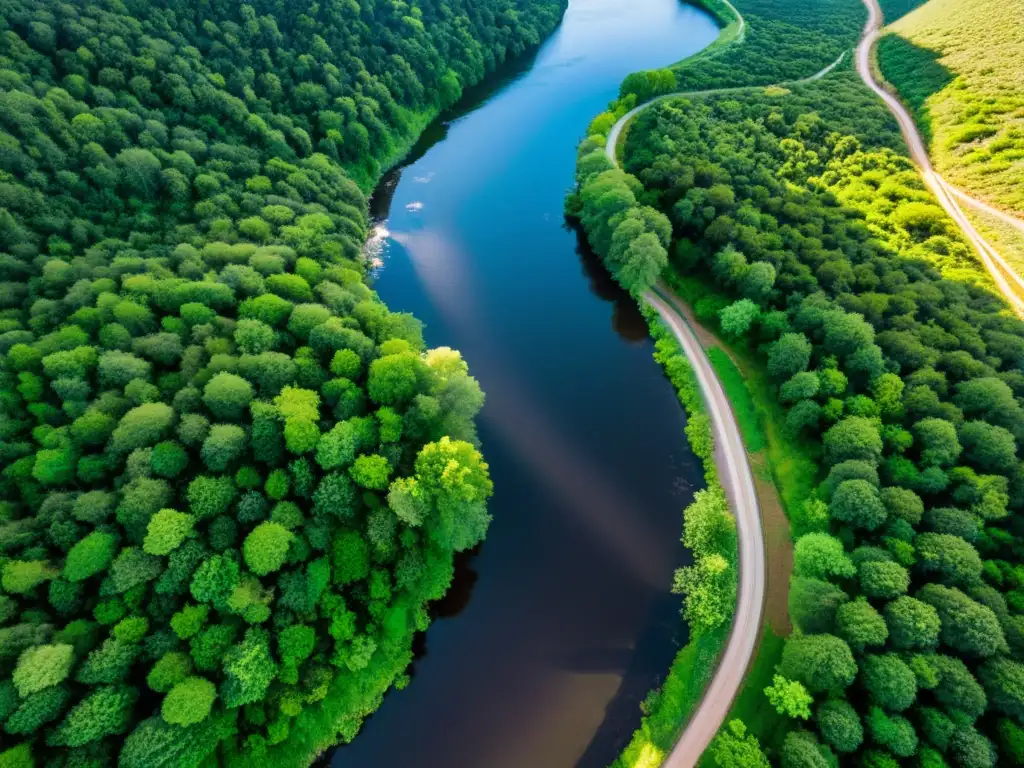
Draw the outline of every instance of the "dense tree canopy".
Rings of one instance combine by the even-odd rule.
[[[1024,402],[1024,326],[995,293],[957,230],[924,188],[886,111],[846,73],[818,84],[661,100],[638,114],[626,137],[621,169],[609,170],[599,130],[580,145],[577,194],[568,201],[599,255],[643,231],[627,221],[670,222],[658,232],[669,264],[658,276],[692,296],[696,314],[762,357],[785,414],[786,432],[820,462],[819,486],[802,508],[817,510],[796,542],[789,613],[797,630],[786,646],[778,671],[784,684],[769,687],[771,704],[802,719],[786,681],[799,683],[814,697],[808,728],[788,735],[778,753],[783,765],[829,765],[828,747],[871,765],[994,765],[997,750],[1017,750],[1024,618],[1023,532],[1016,517],[1024,508],[1024,467],[1020,452]]]
[[[412,634],[429,623],[425,605],[447,591],[455,552],[471,548],[485,536],[492,485],[472,425],[484,397],[457,351],[424,349],[420,325],[412,316],[390,312],[366,284],[361,253],[368,224],[364,192],[429,118],[507,58],[540,41],[561,15],[558,0],[494,0],[379,4],[371,2],[224,3],[6,0],[0,7],[0,462],[0,718],[4,765],[99,766],[304,763],[338,739],[350,739],[410,661]]]

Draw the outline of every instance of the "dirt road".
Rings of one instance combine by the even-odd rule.
[[[898,123],[913,160],[919,169],[925,184],[974,248],[1001,293],[1019,315],[1024,316],[1024,281],[975,228],[965,215],[955,197],[969,197],[964,193],[954,189],[934,171],[925,145],[911,116],[900,102],[877,82],[872,68],[871,54],[884,19],[877,0],[863,0],[869,14],[862,38],[857,47],[855,58],[857,72],[866,85],[883,101]]]
[[[646,293],[645,300],[657,310],[663,321],[676,337],[695,371],[713,428],[717,466],[720,480],[736,519],[739,554],[737,605],[730,634],[716,673],[675,746],[663,762],[663,768],[690,768],[695,765],[723,723],[741,686],[760,635],[765,597],[766,559],[763,528],[751,468],[738,426],[729,402],[699,341],[675,303],[679,301],[664,288]]]

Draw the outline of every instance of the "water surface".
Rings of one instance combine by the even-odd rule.
[[[492,527],[480,551],[461,561],[453,591],[437,608],[438,618],[420,641],[411,684],[404,692],[390,694],[353,743],[334,752],[333,768],[553,768],[605,766],[618,754],[639,722],[639,701],[661,679],[685,634],[669,584],[686,555],[679,541],[682,509],[701,482],[701,468],[684,441],[685,418],[670,385],[654,362],[642,319],[562,220],[563,196],[573,182],[575,149],[590,120],[605,107],[628,72],[667,65],[706,46],[718,35],[709,15],[672,0],[573,0],[558,31],[536,52],[467,94],[458,109],[431,126],[405,165],[385,177],[373,200],[374,211],[391,233],[376,287],[393,311],[411,311],[425,322],[427,342],[459,348],[488,396],[479,431],[495,485]]]

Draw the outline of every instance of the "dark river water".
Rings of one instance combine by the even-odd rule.
[[[640,721],[639,702],[664,674],[686,632],[679,616],[680,599],[669,592],[673,570],[687,559],[679,540],[682,509],[702,482],[701,468],[685,442],[683,413],[652,355],[644,324],[630,299],[618,290],[562,220],[563,197],[573,182],[575,149],[589,122],[614,97],[625,74],[671,63],[706,46],[718,35],[711,17],[674,0],[573,0],[557,32],[535,53],[466,95],[460,107],[431,126],[404,165],[387,176],[375,194],[373,211],[390,233],[376,287],[393,311],[411,311],[425,322],[428,344],[460,349],[487,395],[479,430],[496,489],[490,508],[495,518],[480,550],[461,562],[451,594],[436,607],[436,621],[419,641],[412,682],[404,692],[391,692],[352,744],[334,752],[332,768],[601,768],[613,760]]]

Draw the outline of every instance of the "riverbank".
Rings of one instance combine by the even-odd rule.
[[[434,124],[400,170],[388,175],[373,209],[391,234],[373,287],[390,306],[424,319],[428,341],[458,346],[487,395],[479,430],[495,485],[492,526],[485,545],[457,571],[451,592],[456,595],[417,642],[409,687],[390,696],[353,743],[336,752],[335,765],[397,764],[413,749],[424,766],[480,765],[605,766],[620,752],[640,718],[639,703],[668,666],[687,633],[669,590],[674,569],[685,556],[678,541],[679,510],[703,484],[701,469],[684,441],[684,417],[644,341],[641,317],[600,274],[558,216],[565,187],[572,177],[579,126],[612,98],[625,73],[709,44],[718,30],[707,15],[671,0],[574,2],[561,27],[530,63],[478,98],[469,113],[457,108]]]
[[[731,611],[719,617],[717,625],[692,627],[690,640],[677,654],[663,683],[649,694],[642,707],[644,717],[626,749],[613,764],[613,768],[645,768],[662,764],[678,743],[682,725],[690,721],[705,697],[708,685],[714,676],[732,631],[733,615]],[[692,347],[686,350],[666,321],[667,307],[651,302],[642,307],[656,349],[655,357],[676,390],[679,402],[689,417],[686,432],[688,442],[702,463],[708,488],[712,494],[724,495],[715,458],[717,447],[711,417],[691,359]],[[717,554],[726,559],[729,565],[727,590],[736,595],[739,552],[733,535],[725,546],[694,553],[695,559]],[[687,537],[685,522],[683,540]]]
[[[959,219],[947,216],[930,192],[927,158],[915,167],[896,130],[913,137],[900,111],[882,103],[866,66],[878,20],[877,6],[869,2],[871,15],[857,52],[858,73],[871,90],[846,72],[833,77],[827,87],[814,84],[666,102],[641,113],[624,149],[626,177],[594,136],[581,148],[578,208],[596,244],[605,244],[608,268],[638,290],[665,270],[705,276],[718,290],[699,284],[688,295],[697,314],[712,319],[722,333],[757,351],[772,376],[771,393],[788,407],[772,420],[808,450],[807,503],[790,512],[797,541],[791,603],[796,631],[780,651],[774,637],[766,638],[767,661],[750,675],[751,695],[735,704],[753,722],[771,705],[783,714],[763,745],[789,763],[804,753],[829,761],[869,744],[871,760],[913,756],[919,744],[911,725],[923,715],[913,688],[914,675],[898,657],[912,613],[928,614],[930,648],[942,643],[945,654],[1019,669],[1019,649],[998,639],[1014,630],[994,609],[1008,585],[989,579],[983,594],[972,588],[983,559],[998,555],[1016,562],[1016,535],[998,522],[1022,505],[1019,496],[1003,495],[995,513],[980,508],[974,478],[984,471],[1003,487],[1014,487],[1019,459],[1013,421],[997,407],[979,407],[963,393],[997,388],[1013,411],[1024,326],[1011,315],[973,256]],[[1002,736],[990,718],[963,730],[963,738],[996,761],[994,742]],[[734,402],[755,398],[728,357],[715,355],[719,378],[732,384]],[[989,628],[985,649],[950,629],[967,614]],[[933,426],[961,447],[936,465],[930,453]],[[898,679],[910,681],[895,715],[878,716]],[[920,735],[922,758],[944,748],[944,742],[926,730]],[[981,684],[965,671],[963,686],[1001,691],[981,670]],[[929,566],[937,549],[954,554],[960,566]],[[736,745],[743,729],[730,729],[719,743]],[[981,463],[976,450],[998,450],[1000,459]],[[749,425],[753,401],[736,409]],[[874,577],[876,571],[897,577],[882,587]],[[958,521],[976,520],[986,539]],[[868,690],[868,700],[852,686],[857,679]],[[947,590],[959,602],[955,610],[944,600]],[[791,721],[798,726],[776,743]]]

